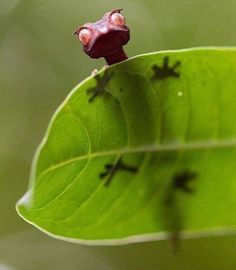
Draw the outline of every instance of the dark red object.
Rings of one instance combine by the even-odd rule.
[[[120,13],[121,9],[117,9],[112,11],[105,14],[102,19],[94,23],[87,23],[77,29],[74,33],[74,35],[77,35],[81,42],[84,41],[83,48],[86,54],[87,54],[92,58],[97,58],[104,57],[108,65],[111,65],[122,61],[128,58],[123,50],[123,46],[128,43],[130,36],[130,32],[129,28],[125,25],[124,18]],[[83,31],[84,28],[87,31]]]

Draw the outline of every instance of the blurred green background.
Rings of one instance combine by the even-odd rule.
[[[15,202],[26,192],[31,161],[35,150],[43,135],[51,116],[54,111],[73,87],[91,73],[92,69],[103,67],[104,60],[91,60],[83,53],[80,44],[71,34],[76,27],[86,22],[99,20],[104,13],[114,8],[124,7],[123,13],[131,30],[131,39],[125,50],[129,56],[160,50],[173,49],[201,46],[236,46],[236,0],[230,0],[130,0],[115,1],[111,0],[66,0],[0,0],[0,121],[1,125],[0,160],[0,269],[101,269],[141,269],[208,269],[226,269],[232,270],[236,269],[236,237],[221,237],[186,240],[182,241],[182,249],[174,256],[168,242],[145,243],[121,247],[84,247],[51,239],[24,222],[15,213]]]

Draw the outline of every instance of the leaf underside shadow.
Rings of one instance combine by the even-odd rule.
[[[26,220],[53,236],[67,240],[90,244],[105,243],[115,244],[154,239],[170,234],[212,232],[223,230],[225,234],[236,227],[236,174],[235,165],[236,127],[234,120],[236,113],[236,49],[207,49],[199,49],[165,52],[142,55],[113,66],[98,74],[99,81],[92,77],[84,81],[74,89],[53,117],[43,141],[39,147],[32,166],[30,189],[17,205],[18,213]],[[123,167],[138,168],[131,170],[114,170],[109,185],[105,185],[105,178],[121,158]],[[97,81],[101,82],[108,75],[110,80],[99,84],[101,95],[96,95],[89,103],[88,89],[96,89]],[[170,67],[178,68],[173,73]],[[169,72],[163,72],[162,66]],[[100,89],[104,84],[104,91]]]

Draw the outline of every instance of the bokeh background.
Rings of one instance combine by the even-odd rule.
[[[52,114],[73,87],[91,73],[92,69],[102,67],[105,61],[89,59],[82,51],[80,44],[71,34],[76,27],[86,22],[99,20],[104,13],[114,8],[122,7],[131,31],[131,40],[125,49],[129,56],[160,50],[173,49],[201,46],[236,46],[236,0],[88,0],[84,1],[80,0],[0,0],[0,161],[0,270],[22,269],[64,269],[68,270],[81,269],[119,269],[126,270],[173,269],[178,270],[193,269],[216,269],[232,270],[236,269],[236,237],[219,237],[188,240],[184,240],[178,254],[173,254],[170,244],[166,241],[131,245],[122,247],[87,247],[66,243],[49,238],[26,223],[17,216],[15,209],[15,203],[26,191],[31,162],[34,152],[42,137]]]

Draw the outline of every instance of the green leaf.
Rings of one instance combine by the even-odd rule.
[[[234,122],[236,111],[236,48],[206,48],[188,50],[160,52],[138,56],[100,72],[97,76],[86,79],[73,90],[54,115],[44,138],[36,153],[32,168],[30,187],[27,193],[17,204],[17,210],[24,219],[52,236],[66,240],[92,244],[117,244],[156,239],[161,239],[169,234],[191,236],[207,235],[217,233],[228,234],[235,231],[236,219],[236,181],[235,166],[236,126]],[[109,176],[108,172],[114,172],[113,178]],[[99,94],[93,98],[93,94]]]

